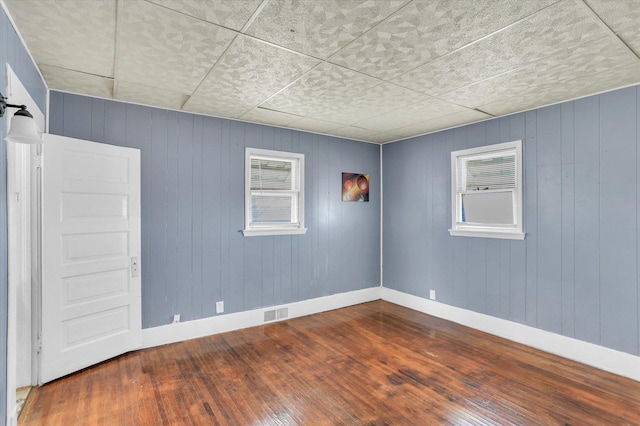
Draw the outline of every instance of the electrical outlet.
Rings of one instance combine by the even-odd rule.
[[[223,313],[224,311],[224,301],[220,301],[216,302],[216,313]]]
[[[174,325],[175,324],[180,322],[180,314],[174,314],[173,321]]]
[[[429,293],[429,299],[434,300],[436,300],[436,294],[435,290],[430,290]]]

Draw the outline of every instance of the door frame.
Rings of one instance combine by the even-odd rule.
[[[10,147],[7,143],[7,187],[8,231],[11,229],[10,217],[19,216],[22,232],[18,235],[9,232],[8,239],[8,268],[10,268],[8,280],[7,378],[6,389],[7,424],[14,426],[17,422],[16,387],[17,353],[17,335],[18,305],[17,296],[19,281],[13,272],[17,265],[22,265],[24,274],[30,275],[31,286],[30,299],[30,313],[21,313],[31,316],[31,330],[26,331],[30,335],[28,351],[32,354],[29,361],[31,366],[30,383],[35,386],[38,375],[38,339],[40,327],[39,299],[40,285],[40,203],[39,196],[41,183],[37,159],[41,150],[40,146],[32,146]],[[26,105],[39,128],[46,132],[48,123],[45,116],[10,66],[6,63],[6,95],[10,103]],[[14,188],[19,189],[20,197],[27,202],[22,202],[22,215],[14,215],[8,210],[12,208],[12,200],[16,196]],[[11,247],[22,246],[23,242],[30,250],[11,250]],[[6,121],[8,124],[13,111],[8,111]],[[14,170],[19,173],[19,177],[10,172]],[[49,94],[47,90],[47,107]]]

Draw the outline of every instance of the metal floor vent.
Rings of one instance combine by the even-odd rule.
[[[279,308],[281,309],[266,311],[264,313],[264,322],[274,321],[274,320],[287,318],[288,316],[288,308]]]

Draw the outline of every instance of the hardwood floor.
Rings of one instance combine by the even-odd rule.
[[[339,310],[131,353],[32,390],[19,420],[20,425],[210,425],[283,425],[296,424],[315,425],[478,424],[609,425],[640,424],[640,383],[620,377],[386,302],[376,301]]]

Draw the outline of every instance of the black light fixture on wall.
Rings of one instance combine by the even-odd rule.
[[[26,144],[41,144],[42,140],[40,136],[40,133],[32,116],[25,105],[16,105],[7,103],[7,99],[0,92],[0,117],[3,117],[7,108],[17,108],[18,110],[11,120],[11,125],[5,139],[5,141]]]

